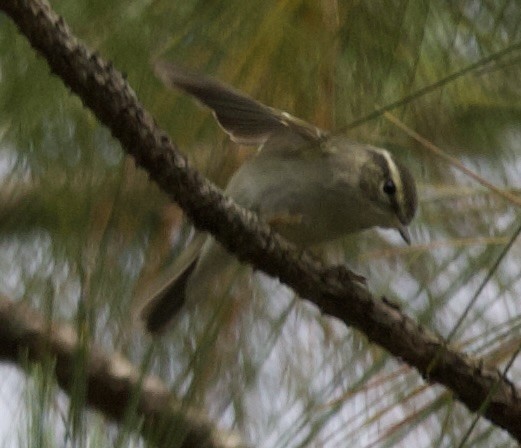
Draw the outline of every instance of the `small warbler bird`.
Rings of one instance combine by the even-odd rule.
[[[259,146],[259,151],[239,168],[228,183],[224,192],[242,206],[254,211],[277,230],[284,237],[303,248],[334,240],[344,235],[377,226],[397,229],[406,242],[411,243],[407,226],[414,217],[417,207],[417,196],[414,178],[406,167],[396,160],[387,150],[353,141],[343,136],[335,136],[289,114],[267,106],[211,78],[191,73],[165,62],[160,62],[155,65],[156,73],[167,86],[177,88],[194,97],[205,106],[211,109],[217,121],[235,143]],[[177,272],[163,282],[142,310],[142,316],[149,331],[153,333],[160,331],[177,313],[185,302],[195,302],[207,296],[225,294],[228,283],[224,279],[235,275],[237,262],[225,249],[210,236],[198,235],[178,261]]]

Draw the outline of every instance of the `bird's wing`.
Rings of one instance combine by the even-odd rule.
[[[201,249],[207,237],[205,234],[197,234],[187,247],[165,272],[149,286],[144,294],[145,298],[139,302],[145,302],[140,315],[147,329],[151,333],[157,333],[164,329],[167,325],[176,315],[185,303],[185,288],[188,280],[197,263]]]
[[[192,73],[165,61],[159,61],[154,64],[155,73],[166,86],[180,89],[196,98],[200,102],[212,110],[215,117],[225,132],[229,134],[232,140],[238,143],[248,145],[262,145],[271,137],[277,134],[286,133],[295,134],[309,142],[319,141],[327,135],[325,131],[287,113],[267,106],[236,90],[212,78]]]

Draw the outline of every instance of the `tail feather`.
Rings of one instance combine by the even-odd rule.
[[[145,324],[146,328],[150,333],[155,334],[161,332],[178,313],[185,303],[185,295],[186,285],[189,278],[195,267],[197,260],[194,260],[183,272],[162,290],[157,293],[145,306],[141,312],[141,317]]]

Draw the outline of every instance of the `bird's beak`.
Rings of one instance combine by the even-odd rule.
[[[411,244],[411,240],[408,228],[405,226],[406,225],[400,224],[397,229],[404,240],[409,246]]]

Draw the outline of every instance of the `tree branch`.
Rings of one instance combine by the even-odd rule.
[[[372,341],[417,369],[422,376],[432,383],[440,383],[453,391],[460,401],[472,411],[477,411],[484,402],[488,403],[483,412],[489,420],[506,429],[512,436],[521,441],[521,404],[518,390],[497,370],[467,357],[445,344],[444,341],[383,300],[376,300],[364,286],[352,281],[350,272],[343,268],[327,269],[307,253],[298,254],[291,245],[275,234],[252,213],[240,208],[222,194],[190,166],[165,133],[157,127],[150,114],[146,112],[121,74],[99,56],[91,53],[73,36],[64,21],[53,12],[48,4],[39,0],[0,0],[0,8],[14,20],[20,30],[46,59],[53,72],[81,99],[121,142],[123,147],[163,190],[180,205],[197,228],[211,233],[243,262],[248,262],[292,287],[299,295],[313,302],[326,314],[337,318],[361,331]]]
[[[174,397],[163,382],[156,377],[145,376],[120,354],[106,354],[98,347],[86,344],[78,336],[72,326],[51,324],[43,317],[25,305],[0,297],[0,359],[20,364],[21,360],[28,358],[31,362],[42,363],[49,359],[55,360],[55,374],[60,387],[70,393],[73,388],[77,386],[78,372],[74,367],[78,361],[78,355],[84,356],[81,377],[86,382],[86,402],[93,407],[117,422],[125,421],[129,409],[134,409],[138,418],[143,420],[142,436],[156,446],[168,448],[175,442],[182,448],[236,448],[243,446],[236,435],[215,429],[214,424],[201,412],[191,408]]]

